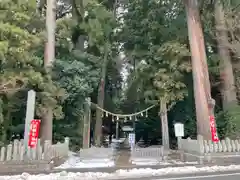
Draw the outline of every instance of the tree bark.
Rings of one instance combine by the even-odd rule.
[[[225,20],[225,15],[223,7],[221,1],[216,1],[215,6],[215,19],[216,29],[217,31],[216,36],[218,44],[219,55],[220,59],[220,75],[222,79],[223,88],[222,89],[222,94],[223,106],[224,110],[227,110],[237,105],[237,98],[236,94],[235,81],[232,64],[228,47],[229,43],[228,38],[228,34],[226,25]]]
[[[194,10],[195,8],[195,12],[194,16],[196,24],[196,28],[193,29],[197,32],[196,33],[198,41],[197,40],[200,53],[200,58],[203,72],[204,84],[205,96],[207,100],[208,110],[208,118],[210,123],[210,117],[214,117],[215,100],[212,98],[211,93],[211,85],[209,75],[207,60],[206,50],[204,38],[203,29],[201,24],[201,20],[199,10],[198,0],[193,0],[192,3],[193,3],[192,6]],[[216,127],[216,123],[215,121],[215,125]]]
[[[205,48],[204,43],[203,34],[201,26],[200,17],[198,8],[198,4],[197,0],[184,0],[185,5],[187,14],[187,18],[189,37],[190,49],[192,56],[192,65],[193,77],[194,91],[195,103],[197,119],[197,128],[198,134],[203,136],[205,140],[206,139],[211,139],[210,123],[209,119],[210,111],[213,109],[209,109],[209,105],[211,98],[209,78],[207,65]]]
[[[81,23],[82,23],[84,19],[85,13],[84,7],[83,4],[83,0],[78,1],[74,0],[72,0],[72,15],[75,22],[76,20],[78,27],[80,22]],[[79,50],[83,52],[84,52],[85,48],[84,50],[84,45],[86,38],[87,37],[83,34],[80,34],[80,32],[77,33],[79,33],[74,45],[74,49]]]
[[[108,46],[107,41],[104,46],[104,57],[102,66],[101,70],[102,70],[101,74],[101,78],[100,83],[98,89],[97,103],[100,108],[103,108],[105,95],[105,80],[107,71],[108,55]],[[95,132],[94,134],[95,138],[95,145],[99,146],[101,145],[102,133],[102,111],[98,109],[96,109],[96,115]]]
[[[8,139],[7,138],[7,133],[10,127],[11,122],[12,124],[11,120],[11,116],[10,118],[11,113],[10,110],[8,110],[5,115],[4,117],[4,121],[2,123],[3,128],[2,131],[2,135],[1,139],[2,143],[6,143]]]
[[[237,63],[233,65],[235,69],[234,70],[235,79],[236,87],[236,92],[237,96],[238,104],[240,104],[240,62],[237,62]]]
[[[101,71],[101,78],[100,83],[98,89],[97,103],[99,107],[103,108],[104,104],[105,92],[105,82],[106,78],[108,61],[109,49],[108,44],[108,40],[105,40],[104,49],[104,57],[102,66]],[[94,137],[95,145],[100,146],[102,143],[102,111],[98,109],[96,109],[96,119]],[[118,1],[116,0],[115,0],[113,9],[114,13],[114,17],[116,18],[116,9]]]
[[[52,136],[53,120],[53,113],[51,107],[47,107],[46,106],[47,110],[42,116],[41,127],[40,131],[41,135],[41,139],[42,143],[47,140],[51,142],[52,142],[53,134]]]
[[[50,73],[54,59],[55,59],[55,38],[56,18],[56,0],[47,0],[47,7],[46,20],[47,38],[47,42],[45,48],[44,66],[46,71],[49,73]],[[41,130],[41,137],[42,141],[48,140],[52,142],[52,134],[53,120],[53,116],[52,107],[47,107],[46,105],[46,112],[42,115]]]
[[[83,149],[86,149],[90,147],[90,134],[91,118],[91,100],[90,98],[86,98],[86,101],[84,105],[84,117],[83,128],[83,132],[82,145]]]
[[[169,149],[170,148],[169,143],[169,134],[168,121],[167,110],[167,106],[166,102],[164,98],[160,98],[160,116],[161,120],[162,132],[162,144],[165,149]]]

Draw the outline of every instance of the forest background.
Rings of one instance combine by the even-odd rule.
[[[0,125],[0,144],[6,143],[18,134],[23,137],[27,95],[28,90],[33,89],[37,92],[36,117],[46,122],[46,111],[51,108],[53,115],[53,142],[61,140],[66,136],[70,137],[72,149],[76,149],[80,147],[82,139],[84,108],[85,99],[90,96],[92,101],[108,111],[125,114],[137,112],[158,102],[160,97],[166,97],[168,104],[168,115],[171,141],[175,142],[173,127],[174,122],[184,122],[186,136],[195,137],[197,131],[191,67],[191,59],[188,41],[188,32],[184,1],[174,0],[133,0],[129,1],[93,0],[57,0],[56,13],[56,57],[50,72],[44,68],[44,47],[46,39],[45,17],[46,13],[46,1],[24,0],[0,0]],[[239,59],[240,55],[240,3],[236,0],[228,0],[222,1],[207,0],[199,2],[199,10],[204,34],[211,86],[212,96],[216,101],[215,111],[218,133],[221,138],[240,135],[240,63]],[[141,138],[152,143],[161,138],[161,122],[159,116],[159,106],[148,111],[148,117],[138,117],[136,124],[136,131],[137,141]],[[111,129],[105,131],[114,131],[114,124],[109,117],[101,118],[101,112],[92,107],[92,130],[97,138],[103,123]],[[41,129],[43,135],[47,129],[43,123]]]

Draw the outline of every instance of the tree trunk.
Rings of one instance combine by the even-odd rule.
[[[237,101],[235,85],[235,81],[234,77],[232,64],[228,47],[229,43],[228,38],[228,34],[225,21],[225,15],[223,7],[221,1],[217,1],[215,4],[215,19],[216,29],[217,31],[216,36],[218,44],[219,55],[220,59],[220,75],[222,79],[223,88],[222,89],[223,106],[224,110],[227,110],[237,105]]]
[[[7,143],[7,139],[8,141],[7,137],[7,133],[9,129],[11,122],[10,123],[11,118],[10,120],[10,114],[11,114],[9,110],[8,110],[5,116],[4,117],[3,127],[2,131],[2,135],[1,139],[2,143]]]
[[[90,104],[85,104],[85,111],[84,120],[82,123],[82,119],[83,118],[79,117],[79,126],[78,130],[82,136],[82,147],[85,148],[89,148],[90,146],[90,139],[91,117],[91,113]],[[74,21],[76,26],[79,26],[83,21],[85,12],[83,4],[83,0],[73,0],[71,1],[72,5],[72,17]],[[85,44],[86,37],[84,34],[80,34],[80,32],[73,32],[77,34],[77,36],[72,38],[74,45],[74,50],[76,50],[76,53],[81,53],[85,51],[84,42]],[[87,103],[89,102],[84,102]],[[83,128],[82,126],[83,124]]]
[[[240,62],[237,62],[235,66],[235,63],[233,66],[235,67],[234,71],[236,86],[236,91],[238,103],[240,104]]]
[[[11,135],[9,140],[8,138],[8,132],[11,128],[12,122],[11,113],[11,109],[8,108],[8,109],[5,114],[4,116],[4,120],[2,126],[3,124],[2,135],[1,140],[3,143],[7,143],[7,142],[11,141]],[[9,102],[5,105],[9,106],[11,104],[8,104]]]
[[[101,78],[100,83],[98,88],[98,92],[97,103],[100,108],[103,108],[104,103],[105,91],[105,81],[107,69],[108,57],[108,45],[109,44],[105,43],[104,48],[104,57],[102,67]],[[99,146],[101,145],[102,133],[102,111],[98,109],[96,109],[96,115],[95,132],[94,134],[95,138],[95,145]]]
[[[44,113],[42,117],[41,125],[41,129],[40,134],[41,132],[41,137],[42,143],[46,140],[53,142],[52,141],[53,137],[52,133],[53,123],[53,113],[51,107],[48,107],[47,112]]]
[[[45,48],[44,66],[47,72],[51,73],[50,72],[52,65],[53,62],[55,58],[55,38],[56,18],[55,12],[56,4],[56,0],[47,0],[47,9],[46,20],[47,38],[47,42]],[[41,137],[42,141],[48,140],[52,142],[52,134],[53,120],[53,116],[52,107],[46,107],[47,111],[43,114],[42,118],[41,127]]]
[[[90,146],[90,134],[91,118],[91,100],[90,98],[86,98],[86,101],[84,105],[84,117],[83,128],[83,132],[82,145],[83,149],[88,149]]]
[[[72,13],[74,21],[78,22],[77,23],[77,25],[78,27],[80,22],[81,24],[84,19],[85,13],[85,12],[83,4],[83,0],[78,1],[74,0],[72,0]],[[78,34],[78,36],[76,40],[74,45],[74,49],[79,50],[83,52],[84,52],[84,45],[86,38],[87,37],[83,34]]]
[[[169,143],[169,134],[168,121],[167,110],[167,106],[166,102],[164,98],[160,98],[160,116],[161,120],[162,132],[162,144],[164,148],[168,150],[170,148]]]
[[[210,111],[208,108],[209,106],[208,101],[211,97],[208,70],[205,50],[203,36],[200,19],[198,7],[198,2],[195,0],[184,0],[187,14],[187,18],[189,37],[190,48],[192,56],[192,63],[193,79],[194,89],[195,103],[197,119],[197,126],[198,134],[203,136],[205,140],[206,139],[211,139],[210,124],[209,117]]]
[[[196,2],[192,1],[193,9],[195,8],[195,13],[194,17],[196,21],[196,28],[193,29],[196,31],[198,42],[197,40],[200,53],[200,57],[202,68],[204,83],[205,96],[207,100],[208,110],[208,119],[210,124],[210,117],[214,117],[215,100],[212,98],[211,93],[211,85],[209,75],[207,60],[206,49],[204,39],[203,29],[201,24],[201,20],[198,7],[198,0],[196,0],[194,1]],[[215,124],[216,127],[216,122],[214,122]]]

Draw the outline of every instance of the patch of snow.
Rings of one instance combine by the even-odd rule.
[[[79,156],[79,154],[75,152],[69,151],[68,154],[68,156],[72,157],[73,156]]]
[[[165,162],[156,162],[152,161],[148,162],[138,161],[132,161],[132,164],[141,166],[150,165],[148,166],[157,165],[170,165],[173,163]]]
[[[115,142],[123,143],[126,138],[120,138],[118,139],[112,139],[113,144]]]
[[[173,160],[167,161],[159,161],[155,159],[148,159],[140,158],[136,158],[131,160],[132,164],[137,165],[175,165],[173,164],[178,165],[193,165],[200,164],[197,161],[193,162],[185,162]]]
[[[66,172],[65,171],[58,173],[54,173],[46,175],[45,174],[33,175],[32,175],[25,173],[15,176],[0,176],[0,180],[80,180],[84,179],[93,180],[108,180],[130,178],[135,177],[150,177],[166,175],[171,174],[188,174],[204,172],[219,172],[236,170],[240,170],[240,165],[233,165],[229,166],[221,166],[203,167],[199,168],[194,166],[176,167],[172,167],[159,169],[152,169],[148,168],[124,170],[117,170],[117,171],[113,173],[109,173],[97,172],[96,173],[90,172],[83,173],[77,172],[78,173]]]
[[[75,156],[69,156],[68,160],[64,163],[61,165],[55,168],[56,169],[61,169],[78,168],[89,168],[106,167],[112,167],[116,164],[110,159],[95,159],[83,160],[79,157]]]
[[[193,165],[200,164],[196,161],[190,162],[185,162],[173,160],[171,160],[172,164],[180,165],[189,164]]]
[[[66,163],[65,165],[65,163],[55,168],[56,169],[69,169],[76,168],[74,169],[85,168],[94,168],[107,167],[111,167],[115,165],[116,164],[112,161],[110,161],[105,163],[103,162],[79,162],[73,165],[74,164],[68,164]]]
[[[165,161],[161,161],[154,159],[139,158],[135,158],[131,160],[132,164],[137,165],[168,165],[173,164]]]
[[[191,165],[195,164],[195,165],[200,163],[196,161],[192,161],[194,162],[183,162],[186,164],[193,164]]]

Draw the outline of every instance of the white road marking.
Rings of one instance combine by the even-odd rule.
[[[190,179],[199,179],[210,178],[219,177],[234,176],[240,176],[240,173],[233,173],[229,174],[224,174],[208,175],[196,176],[180,177],[170,178],[154,179],[155,180],[175,180]]]

